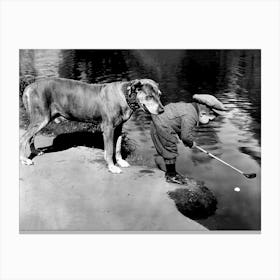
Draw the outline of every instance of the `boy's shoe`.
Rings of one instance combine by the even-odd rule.
[[[166,182],[170,183],[174,183],[184,185],[182,184],[187,184],[188,181],[187,180],[185,177],[177,173],[173,174],[169,174],[167,173],[165,174]]]

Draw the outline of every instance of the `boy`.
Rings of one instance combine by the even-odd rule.
[[[178,140],[177,136],[182,140],[185,145],[191,148],[195,147],[195,143],[192,136],[192,129],[199,124],[206,124],[227,109],[218,99],[211,95],[205,94],[197,94],[193,96],[194,102],[190,103],[181,102],[171,103],[165,106],[163,114],[157,115],[152,115],[151,136],[155,147],[159,155],[163,157],[166,167],[165,177],[167,182],[180,184],[184,184],[187,182],[184,177],[176,172],[176,158],[178,155],[177,148]]]

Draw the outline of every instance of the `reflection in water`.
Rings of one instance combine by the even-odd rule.
[[[261,160],[260,151],[261,95],[260,88],[261,79],[260,50],[255,50],[20,50],[20,77],[56,76],[80,80],[90,83],[95,83],[128,80],[139,78],[149,78],[158,81],[163,94],[162,99],[164,104],[179,101],[190,101],[193,94],[205,93],[213,94],[223,102],[230,110],[226,116],[221,116],[208,125],[198,127],[194,133],[197,143],[212,153],[245,171],[256,172],[257,178],[249,181],[222,166],[214,160],[196,150],[186,150],[181,158],[183,172],[206,182],[207,186],[213,190],[218,199],[218,209],[216,215],[200,222],[208,227],[218,229],[260,229],[260,168]],[[151,118],[141,111],[137,111],[134,116],[136,126],[146,142]],[[241,192],[232,194],[232,188],[237,186],[241,188]]]
[[[239,149],[241,152],[250,156],[260,165],[261,163],[261,155],[260,150],[259,152],[256,148],[252,147],[240,147]]]

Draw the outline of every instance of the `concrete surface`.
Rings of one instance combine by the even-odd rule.
[[[168,197],[167,192],[178,187],[177,185],[167,184],[164,179],[164,173],[158,170],[140,166],[132,166],[123,170],[123,174],[110,174],[106,168],[102,150],[89,148],[80,146],[66,150],[47,154],[34,158],[35,165],[31,166],[20,165],[20,231],[51,231],[55,230],[74,231],[199,231],[208,229],[184,216],[177,210],[173,201]],[[52,142],[52,137],[36,136],[36,142],[37,146],[49,146]]]

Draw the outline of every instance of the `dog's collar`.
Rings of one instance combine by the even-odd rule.
[[[140,106],[138,102],[137,101],[137,97],[136,99],[137,94],[136,92],[132,92],[130,95],[130,92],[131,82],[130,82],[123,84],[123,92],[128,105],[132,111],[134,111],[140,108]]]

